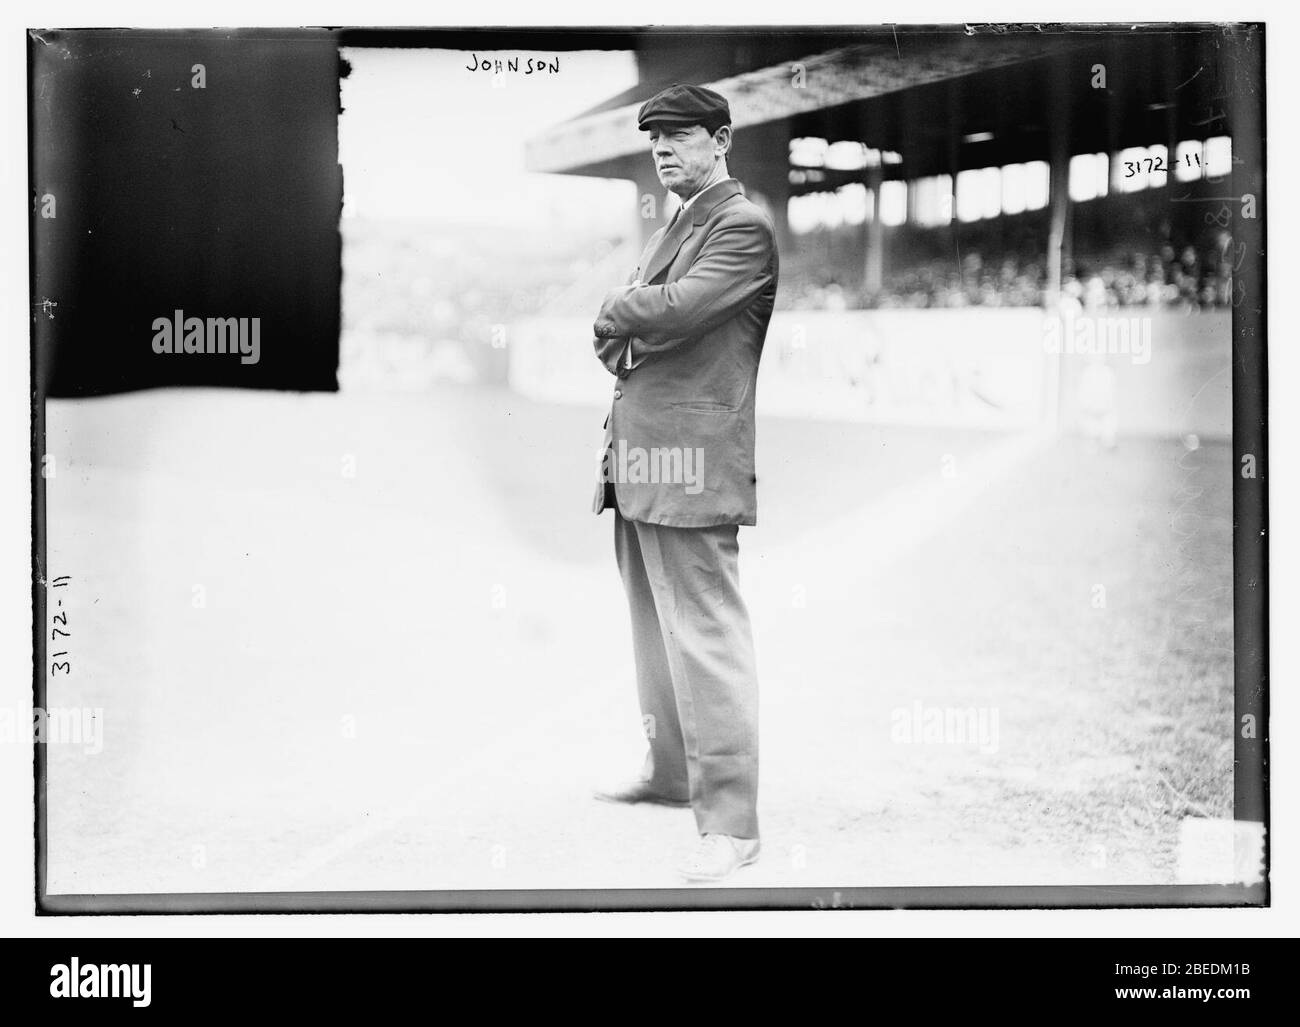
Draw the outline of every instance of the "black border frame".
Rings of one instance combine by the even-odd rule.
[[[1269,905],[1268,568],[1266,141],[1263,23],[1221,25],[1233,65],[1234,194],[1253,193],[1264,218],[1235,220],[1233,241],[1248,243],[1238,277],[1247,287],[1232,316],[1233,456],[1238,472],[1247,454],[1256,460],[1255,478],[1234,474],[1234,818],[1265,824],[1264,879],[1253,885],[1017,886],[935,886],[753,889],[717,888],[85,894],[47,893],[47,755],[42,743],[33,742],[35,821],[35,910],[38,915],[611,911],[858,909],[948,909],[1254,907]],[[889,25],[598,28],[329,28],[339,47],[380,47],[513,49],[542,44],[546,49],[629,48],[645,34],[754,33],[866,35]],[[45,447],[45,398],[50,369],[41,357],[36,309],[30,311],[33,675],[34,707],[46,706],[46,495],[40,466]],[[1196,27],[1189,24],[1056,23],[1052,25],[904,26],[905,31],[982,32],[1034,31],[1157,32]],[[35,137],[33,39],[28,31],[28,179],[33,196],[36,185]],[[36,220],[29,228],[29,288],[35,301],[37,258]],[[298,33],[319,37],[321,29],[264,29],[289,41]],[[1239,727],[1244,716],[1255,717],[1256,737],[1246,739]],[[1258,149],[1244,154],[1236,136]]]

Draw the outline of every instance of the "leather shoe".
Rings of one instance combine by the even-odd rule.
[[[679,867],[679,871],[686,880],[694,882],[717,882],[728,878],[739,868],[753,863],[758,859],[760,848],[759,839],[744,839],[722,834],[709,833],[701,836],[694,850]]]
[[[597,789],[594,794],[595,798],[601,801],[624,804],[635,804],[646,803],[678,808],[690,808],[690,799],[675,799],[654,791],[646,781],[638,779],[631,782],[610,788]]]

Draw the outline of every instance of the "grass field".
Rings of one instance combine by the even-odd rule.
[[[590,785],[639,767],[640,749],[626,608],[612,557],[612,522],[588,512],[601,410],[538,405],[498,390],[449,387],[421,395],[379,396],[163,391],[48,404],[50,577],[66,573],[73,673],[53,680],[47,705],[103,707],[104,751],[50,747],[48,881],[51,893],[263,890],[677,886],[672,867],[694,838],[690,813],[593,803]],[[736,876],[736,887],[1172,882],[1181,821],[1232,814],[1231,452],[1226,444],[1125,440],[1115,452],[1091,453],[1074,440],[770,420],[759,422],[759,527],[741,531],[742,577],[756,631],[762,699],[761,862]],[[983,716],[983,741],[915,731],[934,711]]]

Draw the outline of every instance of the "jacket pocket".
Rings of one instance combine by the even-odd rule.
[[[718,402],[703,400],[698,401],[690,401],[671,404],[671,408],[695,413],[716,414],[737,413],[739,406],[731,406]]]

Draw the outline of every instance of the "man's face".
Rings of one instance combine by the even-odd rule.
[[[714,137],[701,125],[650,124],[649,137],[657,175],[664,186],[683,199],[687,199],[702,187],[715,167],[718,147]]]

